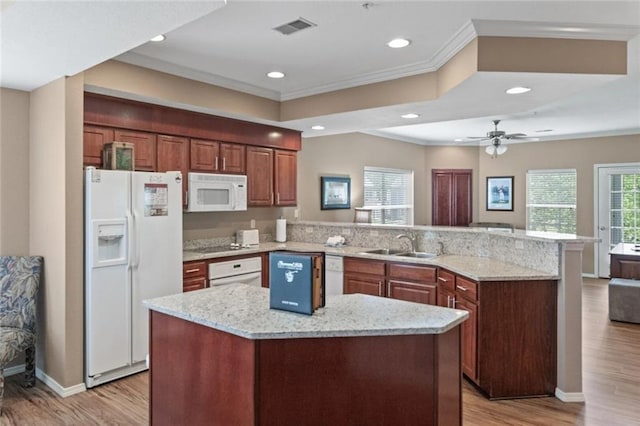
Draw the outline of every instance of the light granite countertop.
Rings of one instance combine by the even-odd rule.
[[[241,284],[210,288],[143,301],[144,306],[152,310],[253,340],[273,339],[339,337],[432,334],[442,334],[469,318],[466,311],[360,294],[328,296],[325,307],[318,309],[312,316],[277,310],[269,309],[269,289]]]
[[[183,261],[203,260],[238,255],[243,255],[280,250],[315,252],[324,252],[329,255],[346,256],[416,264],[431,265],[441,267],[477,281],[541,280],[559,279],[559,275],[553,275],[545,272],[527,268],[486,257],[451,255],[446,254],[427,259],[400,257],[400,256],[368,254],[364,252],[372,248],[346,246],[338,247],[330,247],[320,244],[295,242],[277,243],[262,243],[257,247],[239,249],[213,253],[201,253],[190,251],[183,251]]]

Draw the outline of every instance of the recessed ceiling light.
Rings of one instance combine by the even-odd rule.
[[[278,71],[272,71],[268,73],[267,74],[267,75],[269,78],[276,79],[284,78],[285,76],[286,75],[282,72]]]
[[[166,39],[165,35],[161,34],[158,35],[150,39],[150,41],[157,42],[164,41]]]
[[[530,89],[532,88],[518,86],[517,87],[513,87],[507,90],[506,91],[507,94],[519,94],[526,93],[532,90]]]
[[[402,48],[407,46],[411,43],[410,40],[401,38],[397,38],[388,42],[387,45],[392,48]]]
[[[324,126],[320,125],[315,125],[311,127],[311,129],[316,130],[324,130],[325,128]]]
[[[456,138],[455,140],[454,138],[454,142],[461,142],[464,140],[460,138]]]
[[[418,118],[420,115],[416,113],[409,113],[401,115],[401,118],[407,119]]]

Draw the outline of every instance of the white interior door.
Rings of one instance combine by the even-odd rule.
[[[182,292],[182,186],[181,179],[177,179],[180,175],[173,172],[163,173],[149,173],[137,172],[132,174],[132,205],[134,242],[132,252],[132,363],[145,360],[148,350],[148,310],[142,304],[143,300]]]
[[[596,256],[597,276],[608,278],[610,273],[610,266],[609,251],[617,244],[621,242],[635,242],[640,236],[640,163],[633,164],[609,165],[596,165],[597,193],[595,198],[597,214],[594,223],[596,227],[595,235],[602,241],[597,245]]]

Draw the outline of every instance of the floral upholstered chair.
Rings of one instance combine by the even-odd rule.
[[[43,261],[41,256],[0,256],[0,416],[2,412],[2,402],[4,386],[4,379],[3,370],[7,365],[11,361],[24,351],[26,356],[25,387],[32,387],[35,383],[35,354],[36,332],[36,297],[39,285]]]

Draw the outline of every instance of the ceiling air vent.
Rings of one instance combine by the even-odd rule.
[[[274,28],[277,31],[284,35],[289,35],[302,30],[316,26],[316,24],[302,18],[298,18],[297,20],[290,22]]]

